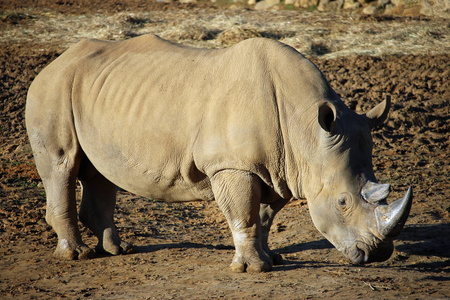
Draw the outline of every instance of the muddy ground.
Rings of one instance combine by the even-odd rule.
[[[252,11],[247,9],[214,7],[210,4],[170,4],[147,1],[37,1],[0,1],[0,151],[0,299],[175,299],[192,298],[259,299],[362,298],[446,299],[450,297],[450,216],[449,165],[450,157],[449,22],[445,19],[385,17],[362,17],[351,13],[337,15],[294,11]],[[396,249],[389,261],[363,266],[353,266],[313,227],[305,200],[294,200],[276,217],[270,241],[271,247],[284,256],[285,264],[263,274],[234,274],[228,268],[234,249],[226,222],[215,203],[168,204],[120,192],[115,220],[123,238],[136,246],[136,253],[124,256],[103,256],[87,261],[58,261],[51,255],[57,241],[55,233],[45,222],[45,194],[34,164],[24,125],[24,108],[27,88],[38,72],[72,43],[83,36],[122,39],[147,32],[159,33],[169,39],[186,44],[208,47],[225,47],[247,37],[260,36],[279,39],[297,48],[313,60],[350,107],[361,113],[383,99],[386,94],[392,95],[393,109],[385,126],[374,131],[374,165],[379,181],[392,183],[391,200],[400,197],[410,184],[414,187],[415,199],[407,224],[395,243]],[[93,234],[82,228],[83,238],[88,245],[95,246]]]

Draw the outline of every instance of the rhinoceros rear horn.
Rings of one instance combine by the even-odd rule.
[[[411,207],[413,197],[412,193],[412,189],[410,186],[403,198],[395,201],[388,205],[380,205],[376,207],[375,212],[377,223],[379,233],[385,238],[392,238],[398,235],[403,227],[408,217]]]
[[[368,119],[371,128],[373,128],[382,125],[383,123],[387,118],[390,108],[391,103],[391,99],[390,95],[387,95],[384,101],[379,104],[365,114],[365,115]]]
[[[364,185],[364,186],[361,191],[361,194],[366,201],[370,203],[375,204],[386,199],[390,192],[390,184],[381,184],[369,181]]]

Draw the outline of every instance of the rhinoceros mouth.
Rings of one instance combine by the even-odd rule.
[[[385,261],[390,258],[392,254],[394,249],[392,241],[381,241],[374,247],[369,247],[366,243],[360,242],[356,242],[353,246],[348,248],[343,251],[345,256],[354,264],[360,265],[375,262],[380,262]]]

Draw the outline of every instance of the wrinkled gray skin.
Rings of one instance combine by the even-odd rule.
[[[293,49],[281,43],[264,39],[251,39],[224,50],[204,50],[175,45],[150,34],[121,42],[83,41],[73,46],[48,66],[36,77],[29,90],[26,109],[26,124],[37,167],[46,191],[47,203],[46,220],[58,234],[58,244],[54,254],[65,259],[86,259],[95,253],[83,243],[78,227],[75,194],[76,179],[81,181],[83,192],[78,218],[100,239],[95,251],[115,255],[132,251],[132,246],[120,239],[113,221],[117,186],[142,196],[172,201],[215,200],[226,217],[233,235],[236,252],[230,268],[237,272],[253,272],[268,271],[273,264],[281,263],[281,257],[270,250],[267,243],[270,227],[277,212],[292,198],[307,198],[311,215],[318,230],[354,263],[388,260],[393,250],[392,238],[398,234],[408,215],[412,197],[410,189],[404,198],[389,205],[385,201],[389,192],[389,185],[377,184],[372,168],[372,143],[370,130],[385,121],[389,108],[389,98],[363,116],[347,108],[314,65]]]

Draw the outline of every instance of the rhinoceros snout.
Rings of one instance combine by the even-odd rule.
[[[358,244],[353,247],[351,251],[347,251],[346,256],[350,259],[352,263],[357,265],[366,264],[374,262],[380,262],[388,260],[391,256],[394,250],[393,242],[382,242],[375,248],[370,250],[364,245]]]
[[[354,247],[354,248],[347,256],[351,261],[354,264],[360,265],[365,263],[368,257],[365,251],[357,247]]]

